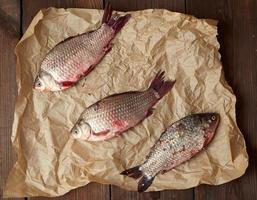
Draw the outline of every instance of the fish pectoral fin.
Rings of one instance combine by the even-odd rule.
[[[86,76],[95,68],[96,64],[89,66],[89,68],[88,69],[84,71],[82,76]]]
[[[151,108],[147,111],[146,118],[152,115],[155,109],[153,108]]]
[[[103,59],[104,55],[105,55],[109,52],[111,51],[113,45],[114,44],[110,43],[105,47],[103,49],[102,55],[101,57],[98,61],[97,63],[98,63]],[[97,64],[93,64],[94,65],[89,66],[87,70],[84,71],[82,77],[85,76],[86,76],[95,68]]]
[[[111,50],[113,46],[112,42],[111,44],[110,42],[105,48],[104,46],[103,52],[104,50],[104,54],[106,54],[111,51]]]
[[[116,120],[112,122],[112,126],[115,131],[115,132],[119,132],[125,129],[126,129],[126,128],[128,124],[126,121],[122,120]]]
[[[98,136],[103,136],[107,135],[110,131],[111,130],[104,130],[106,131],[96,132],[98,133],[92,132],[93,135]]]
[[[165,169],[159,172],[162,174],[164,174],[172,169],[172,168],[168,169]]]
[[[59,84],[63,87],[69,87],[75,84],[75,82],[69,81],[62,81],[64,82],[59,82]]]
[[[107,131],[103,131],[95,133],[93,132],[91,132],[90,137],[89,136],[88,141],[104,141],[109,139],[115,136],[115,133],[112,132],[108,130]]]

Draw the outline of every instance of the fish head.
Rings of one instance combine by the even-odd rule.
[[[45,91],[46,87],[45,88],[45,84],[41,77],[38,75],[35,80],[34,83],[33,88],[40,91]]]
[[[60,91],[62,88],[54,79],[49,73],[42,71],[40,71],[34,82],[33,88],[40,91]]]
[[[72,136],[76,139],[80,139],[87,140],[90,136],[92,131],[90,125],[83,120],[84,119],[79,119],[71,130],[70,132]]]
[[[205,114],[201,114],[201,123],[204,135],[205,141],[205,145],[207,145],[212,139],[218,126],[220,119],[220,117],[218,113],[203,113]]]

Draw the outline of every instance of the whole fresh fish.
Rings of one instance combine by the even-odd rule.
[[[118,94],[113,95],[103,99],[85,109],[85,110],[81,115],[75,125],[71,131],[71,133],[75,138],[79,138],[83,140],[93,141],[97,141],[106,140],[118,135],[132,127],[136,125],[144,119],[152,114],[153,110],[153,106],[173,87],[175,81],[164,81],[164,72],[159,72],[156,76],[147,90],[143,91],[134,91]]]
[[[143,164],[124,171],[121,174],[137,179],[142,177],[138,183],[138,191],[141,192],[145,191],[152,183],[156,175],[159,173],[163,174],[168,171],[174,168],[184,162],[189,160],[203,149],[207,145],[211,142],[219,123],[219,114],[215,113],[205,113],[203,114],[195,114],[185,117],[178,121],[174,123],[161,135],[159,139],[152,148],[146,159],[146,160]]]
[[[68,38],[54,47],[46,56],[41,63],[41,67],[39,73],[34,82],[34,88],[40,91],[57,91],[69,88],[89,73],[101,60],[111,49],[112,47],[111,41],[126,23],[130,19],[130,14],[120,17],[116,14],[112,16],[112,9],[110,4],[107,4],[103,17],[101,27],[96,30],[87,32],[83,34],[73,37]]]

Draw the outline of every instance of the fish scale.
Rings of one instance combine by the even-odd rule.
[[[164,166],[169,166],[174,164],[175,163],[179,163],[184,161],[185,156],[185,152],[188,156],[185,158],[187,158],[192,155],[187,152],[190,152],[194,148],[198,147],[198,149],[202,149],[204,142],[204,135],[198,134],[193,134],[199,132],[199,130],[193,130],[191,131],[186,129],[184,133],[184,136],[181,136],[178,132],[174,132],[171,128],[171,130],[167,130],[161,137],[160,140],[164,141],[165,142],[158,143],[159,146],[156,147],[146,163],[142,165],[142,168],[146,174],[151,174],[149,175],[154,176],[160,171],[160,167],[161,169],[165,169],[166,167]],[[186,151],[182,151],[185,147]],[[153,165],[153,162],[157,163],[155,164],[157,165]],[[175,156],[170,156],[170,155],[174,155]],[[157,162],[154,161],[159,161]]]
[[[87,140],[94,141],[105,140],[115,136],[123,132],[136,125],[144,119],[152,114],[153,109],[152,108],[165,94],[169,92],[174,85],[175,81],[164,81],[164,72],[159,72],[152,81],[150,86],[147,90],[143,91],[137,91],[127,92],[110,96],[103,99],[90,106],[83,111],[79,119],[76,123],[71,131],[72,135],[76,138],[83,138]]]
[[[180,152],[185,148],[186,148],[186,152],[191,152],[192,149],[196,148],[200,149],[203,147],[204,141],[204,135],[202,134],[198,134],[200,131],[199,127],[195,127],[191,128],[192,126],[186,119],[184,123],[183,121],[183,126],[185,126],[185,129],[183,130],[183,134],[181,134],[181,129],[180,131],[178,127],[168,129],[161,137],[160,140],[161,142],[156,145],[159,145],[154,150],[148,161],[144,164],[142,166],[143,170],[148,174],[150,174],[154,176],[158,173],[160,168],[165,168],[165,165],[170,165],[170,163],[174,163],[183,162],[184,158],[185,157],[181,157]],[[154,160],[160,160],[164,162],[158,162],[158,165],[154,167],[147,162],[151,162],[152,158]],[[165,145],[163,145],[163,143],[167,145],[170,149],[170,152],[167,154],[162,154],[163,149]],[[178,153],[179,154],[175,156],[171,156],[176,154]]]
[[[78,74],[78,69],[82,75],[93,63],[95,58],[100,55],[104,52],[104,47],[108,44],[110,40],[114,35],[114,31],[106,26],[103,25],[101,28],[91,33],[87,33],[70,39],[69,40],[58,45],[46,56],[46,60],[43,60],[42,65],[42,69],[52,75],[58,82],[65,81],[72,81]],[[88,45],[89,42],[92,45]],[[93,48],[87,48],[91,46]],[[51,65],[52,62],[55,65]]]
[[[124,16],[112,15],[112,9],[109,3],[106,6],[102,21],[102,25],[98,29],[91,31],[66,39],[58,44],[52,49],[47,54],[43,60],[41,64],[39,73],[35,80],[34,84],[34,88],[43,91],[49,90],[52,91],[57,91],[61,90],[66,89],[72,86],[78,81],[89,73],[102,59],[111,49],[112,45],[111,42],[115,36],[127,22],[131,16],[128,14]]]
[[[100,132],[104,130],[113,130],[113,121],[121,120],[126,121],[130,120],[132,115],[136,115],[136,116],[144,114],[149,108],[156,100],[156,98],[153,93],[153,91],[145,91],[145,92],[124,94],[123,96],[106,99],[98,103],[99,105],[94,106],[102,108],[101,111],[98,109],[90,108],[88,112],[86,110],[83,115],[83,119],[88,122],[94,132]]]
[[[152,183],[156,175],[160,173],[164,173],[170,170],[184,162],[190,159],[198,153],[203,150],[204,147],[209,144],[213,137],[217,128],[219,121],[219,114],[215,113],[202,113],[200,114],[196,114],[190,115],[174,123],[163,133],[155,144],[151,149],[144,163],[135,167],[126,170],[121,173],[123,175],[129,176],[136,179],[141,178],[138,183],[138,191],[141,192],[145,191]]]

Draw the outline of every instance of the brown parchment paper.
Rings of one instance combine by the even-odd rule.
[[[40,63],[48,51],[65,38],[76,35],[95,28],[100,24],[103,11],[83,9],[59,9],[49,8],[38,13],[16,48],[18,95],[15,109],[12,139],[13,144],[18,154],[18,160],[10,173],[4,193],[6,197],[41,196],[57,196],[62,195],[75,188],[94,182],[117,185],[128,190],[136,190],[137,182],[133,179],[119,175],[120,172],[143,162],[151,147],[159,137],[162,132],[173,122],[191,113],[202,112],[218,112],[221,116],[221,121],[214,140],[207,149],[194,158],[163,175],[158,175],[148,191],[154,191],[166,189],[183,189],[192,187],[202,184],[209,184],[218,185],[240,177],[248,166],[248,158],[243,137],[236,123],[235,110],[236,99],[231,89],[224,79],[220,60],[219,45],[216,38],[217,30],[215,21],[197,19],[191,16],[164,10],[148,10],[132,12],[132,17],[128,23],[113,41],[114,45],[112,50],[95,69],[90,75],[83,80],[75,87],[61,92],[49,93],[41,93],[32,89],[33,80],[39,69]],[[156,105],[154,114],[132,129],[120,136],[107,141],[97,142],[76,141],[70,137],[69,131],[84,108],[109,95],[126,91],[146,89],[159,69],[166,70],[166,78],[178,80],[171,92],[167,95]]]

